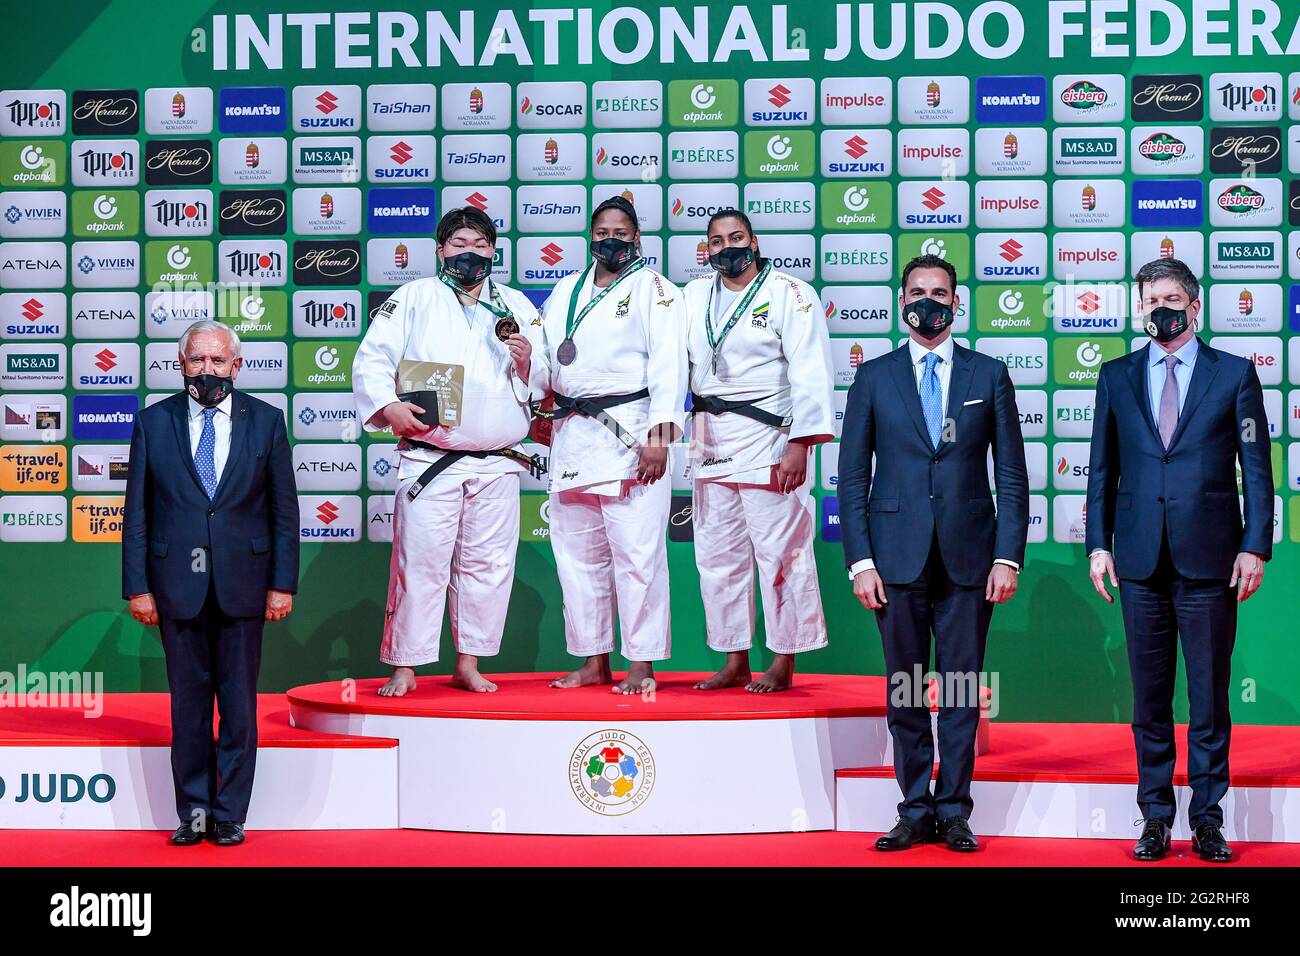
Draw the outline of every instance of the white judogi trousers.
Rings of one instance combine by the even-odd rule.
[[[457,652],[487,657],[499,653],[512,587],[519,532],[519,472],[473,474],[443,472],[413,502],[405,494],[416,476],[403,479],[395,492],[393,542],[385,623],[380,658],[387,665],[412,667],[437,661],[444,602],[448,604],[451,629]]]
[[[715,651],[734,652],[751,648],[755,624],[754,572],[756,563],[762,594],[767,647],[775,653],[791,654],[828,646],[814,553],[814,522],[809,506],[810,481],[791,494],[782,494],[771,487],[696,479],[693,486],[694,542],[707,630],[707,645]]]
[[[622,655],[631,661],[646,662],[668,659],[671,645],[666,529],[671,507],[671,483],[667,475],[649,486],[627,479],[619,496],[586,493],[580,489],[551,493],[549,500],[550,536],[562,589],[567,650],[573,656],[584,657],[613,652],[616,612],[622,639]]]

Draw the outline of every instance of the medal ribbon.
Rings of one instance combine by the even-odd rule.
[[[566,322],[566,339],[571,341],[581,323],[590,312],[606,295],[614,290],[623,280],[639,270],[646,264],[642,256],[622,271],[610,285],[606,287],[591,299],[575,317],[577,301],[588,275],[595,267],[595,263],[589,266],[575,286],[571,295]]]
[[[489,288],[492,302],[487,302],[480,298],[474,298],[475,302],[483,307],[498,318],[507,318],[512,317],[512,313],[506,308],[498,290],[496,282],[491,282]],[[438,277],[444,284],[459,296],[467,293],[444,273],[439,272]]]
[[[711,319],[711,309],[721,281],[720,275],[716,280],[714,288],[710,290],[705,316],[705,322],[707,338],[714,355],[715,363],[717,354],[723,342],[755,297],[771,270],[771,265],[769,261],[756,278],[752,281],[742,297],[735,305],[730,317],[716,338]]]

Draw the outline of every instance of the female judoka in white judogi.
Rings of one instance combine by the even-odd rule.
[[[815,529],[810,491],[812,446],[833,439],[833,372],[829,338],[822,305],[809,284],[776,270],[758,255],[758,244],[746,215],[732,208],[713,215],[708,228],[708,246],[715,275],[694,280],[686,286],[692,410],[690,439],[695,554],[699,571],[709,647],[727,653],[726,665],[717,675],[696,685],[703,690],[742,685],[755,692],[779,691],[791,687],[795,654],[827,646],[827,638],[813,549]],[[767,673],[751,680],[749,655],[755,624],[754,564],[762,590],[766,643],[775,656]]]
[[[452,685],[477,692],[497,690],[478,670],[478,658],[499,652],[512,585],[519,530],[519,473],[536,467],[518,447],[530,428],[529,394],[544,395],[547,372],[528,336],[540,337],[536,311],[524,294],[489,279],[497,235],[490,218],[475,208],[449,210],[437,230],[439,274],[403,284],[378,310],[355,357],[352,380],[359,419],[370,432],[389,427],[399,439],[400,463],[394,505],[392,554],[381,661],[393,666],[393,675],[378,693],[400,697],[416,686],[412,667],[436,661],[445,600],[458,655]],[[424,403],[399,399],[397,377],[402,361],[436,363],[422,393],[409,395]],[[443,405],[442,424],[436,414],[434,392]]]
[[[543,308],[544,350],[556,404],[549,468],[549,531],[562,588],[567,647],[571,655],[588,658],[584,666],[552,684],[561,688],[613,681],[608,658],[613,649],[616,612],[629,672],[614,692],[639,692],[653,673],[652,663],[670,656],[669,587],[665,533],[671,504],[671,482],[665,479],[669,446],[682,432],[687,381],[685,318],[681,290],[646,265],[640,255],[636,213],[629,201],[617,196],[599,205],[592,218],[591,247],[593,262],[585,271],[560,280]]]

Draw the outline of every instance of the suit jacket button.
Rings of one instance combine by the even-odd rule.
[[[1165,499],[1163,496],[1159,496],[1157,500],[1159,504],[1160,503],[1164,503]]]
[[[211,517],[215,516],[215,512],[216,513],[214,509],[209,509],[207,513],[208,516]]]
[[[937,455],[932,458],[932,462],[935,463],[939,463],[939,458]]]
[[[1171,457],[1167,456],[1163,456],[1162,461],[1163,463],[1167,464],[1171,463]]]

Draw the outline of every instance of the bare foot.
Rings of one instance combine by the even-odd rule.
[[[794,655],[786,654],[776,654],[769,670],[746,685],[746,690],[755,693],[766,693],[783,691],[791,688],[793,683],[794,665]]]
[[[591,656],[581,667],[562,678],[553,679],[548,686],[558,688],[572,688],[591,685],[612,683],[612,675],[607,654]]]
[[[401,697],[416,688],[416,681],[413,669],[409,667],[395,667],[392,675],[388,681],[378,689],[378,695],[388,697]]]
[[[649,662],[635,662],[630,662],[628,675],[611,689],[613,693],[625,695],[640,694],[654,689],[653,665]]]
[[[450,681],[450,687],[480,693],[489,693],[494,692],[498,689],[497,685],[481,675],[478,669],[478,657],[471,655],[459,653],[456,666]]]
[[[728,652],[726,662],[723,668],[711,677],[693,685],[695,689],[704,690],[714,690],[749,685],[752,676],[749,661],[749,652],[746,650],[737,652]]]

